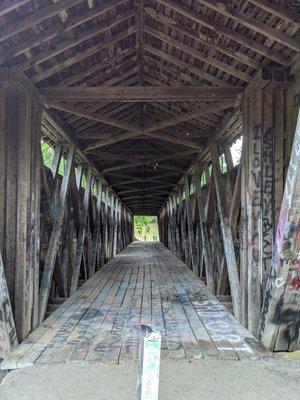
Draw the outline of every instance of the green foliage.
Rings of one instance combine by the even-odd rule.
[[[81,187],[85,189],[87,184],[86,175],[85,173],[82,174],[81,183]]]
[[[222,175],[223,174],[227,172],[227,166],[226,162],[225,155],[223,152],[219,157],[219,162]]]
[[[53,161],[54,154],[54,150],[52,146],[47,143],[42,141],[41,144],[41,148],[44,165],[50,169]]]
[[[42,140],[41,143],[41,149],[44,165],[49,168],[51,168],[53,162],[54,154],[54,149],[52,145]],[[62,176],[64,175],[65,163],[66,162],[64,158],[65,157],[61,157],[58,173]]]
[[[205,186],[207,184],[206,179],[206,175],[204,171],[200,177],[200,181],[201,187]]]
[[[63,156],[62,156],[60,160],[60,162],[58,172],[59,175],[63,176],[64,174],[65,167],[66,161]]]
[[[190,188],[190,194],[191,196],[194,192],[195,194],[195,187],[194,183],[191,183]]]
[[[139,235],[146,234],[150,232],[150,225],[157,222],[157,217],[155,216],[149,216],[142,215],[138,216],[134,216],[134,226],[136,231]]]

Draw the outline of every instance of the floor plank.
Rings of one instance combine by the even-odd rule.
[[[232,359],[254,358],[268,354],[259,341],[242,326],[236,320],[196,276],[173,254],[159,242],[134,242],[104,266],[46,320],[9,356],[1,364],[2,369],[22,368],[39,364],[91,361],[106,363],[123,363],[129,360],[136,360],[138,355],[140,324],[148,324],[162,333],[162,357],[174,360],[185,358],[189,360],[205,357]]]

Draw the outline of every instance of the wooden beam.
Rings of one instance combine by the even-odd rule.
[[[263,35],[267,38],[277,42],[289,48],[294,51],[298,52],[300,47],[299,46],[299,41],[278,30],[267,24],[260,21],[260,20],[249,15],[242,14],[237,10],[229,5],[225,3],[219,4],[214,4],[213,2],[206,0],[197,0],[205,6],[239,23],[256,32],[258,32]]]
[[[30,15],[13,24],[8,24],[0,30],[0,43],[7,39],[16,35],[21,32],[26,30],[48,19],[61,12],[82,2],[82,0],[63,0],[58,3],[55,3],[36,11]]]
[[[66,21],[60,23],[59,29],[56,27],[47,29],[43,25],[43,29],[35,27],[36,34],[32,37],[27,40],[22,41],[16,44],[12,48],[6,49],[0,49],[0,62],[2,63],[10,58],[15,57],[37,46],[49,41],[57,36],[63,32],[65,33],[88,21],[92,19],[100,16],[108,11],[112,8],[116,7],[124,2],[122,0],[118,0],[113,2],[109,1],[105,3],[95,7],[91,10],[85,11],[73,17],[70,16]]]
[[[230,48],[225,45],[215,43],[212,37],[205,35],[199,35],[196,30],[190,29],[188,27],[184,26],[182,22],[178,19],[176,14],[171,15],[173,19],[167,19],[153,8],[147,7],[146,11],[151,18],[166,25],[173,30],[174,29],[181,34],[185,35],[193,39],[196,43],[203,44],[209,47],[213,47],[217,51],[221,53],[225,54],[229,57],[234,59],[254,69],[258,70],[260,67],[260,63],[252,58],[240,52],[231,50]],[[178,84],[176,81],[176,85]]]
[[[125,194],[132,193],[134,193],[142,191],[147,192],[151,192],[153,189],[154,193],[156,190],[157,192],[161,190],[161,189],[165,189],[168,190],[167,188],[175,185],[171,183],[167,183],[165,184],[157,185],[149,187],[148,185],[144,187],[138,187],[133,189],[129,189],[118,191],[117,190],[117,194],[121,196]],[[166,194],[170,192],[162,190],[161,192]]]
[[[84,193],[83,205],[81,213],[80,224],[78,233],[76,250],[74,264],[74,269],[72,275],[70,291],[71,296],[76,290],[78,285],[78,281],[80,273],[80,269],[82,260],[84,241],[85,237],[86,225],[89,204],[91,192],[92,174],[93,166],[89,164],[86,179],[86,185]]]
[[[53,87],[38,88],[45,97],[48,102],[69,101],[73,102],[96,101],[130,102],[187,101],[211,101],[232,100],[236,99],[238,94],[243,90],[237,87],[227,88],[223,88],[181,87],[157,86],[127,87],[122,86],[110,87],[105,86],[91,87],[76,87],[57,86]]]
[[[103,187],[103,183],[102,179],[98,179],[97,182],[97,195],[96,212],[94,228],[93,234],[92,253],[91,261],[89,265],[89,277],[90,277],[94,274],[96,266],[96,262],[100,262],[99,258],[97,261],[97,254],[99,254],[99,249],[102,245],[101,230],[101,224],[102,214],[101,210],[102,200]]]
[[[183,114],[176,117],[173,117],[169,119],[161,121],[148,128],[144,129],[144,134],[147,134],[176,125],[182,123],[196,119],[202,116],[207,114],[216,112],[230,108],[234,106],[234,101],[226,101],[216,104],[210,104],[204,106],[200,109]]]
[[[203,53],[191,46],[190,46],[183,42],[178,40],[162,31],[146,26],[145,28],[145,32],[158,39],[188,54],[196,59],[208,64],[223,71],[232,76],[245,82],[248,82],[252,79],[249,75],[231,66],[226,63],[220,61],[213,57],[208,54]],[[219,80],[216,80],[214,76],[211,80],[212,84],[213,83],[219,84]]]
[[[283,4],[271,2],[268,0],[249,0],[250,2],[263,10],[271,13],[282,19],[295,25],[295,27],[299,28],[300,26],[300,20],[299,15],[290,8],[287,7]]]
[[[167,164],[162,164],[160,163],[157,167],[150,165],[153,163],[143,163],[143,161],[138,161],[140,162],[135,162],[124,164],[119,165],[107,168],[102,170],[102,173],[108,173],[113,171],[122,170],[133,168],[140,166],[148,167],[148,171],[150,167],[151,168],[156,170],[165,169],[174,171],[178,171],[179,173],[183,173],[184,171],[183,169],[175,165]]]
[[[48,302],[51,284],[54,268],[56,258],[59,245],[59,241],[61,234],[67,196],[69,190],[70,178],[74,160],[75,146],[71,145],[68,151],[67,160],[63,178],[61,185],[58,206],[55,217],[48,248],[46,256],[40,291],[40,302],[39,319],[40,323],[43,321],[45,316]]]
[[[201,171],[198,165],[194,176],[194,182],[196,190],[196,197],[198,208],[200,224],[200,228],[201,238],[203,250],[203,255],[205,264],[206,278],[207,282],[207,286],[214,294],[216,289],[215,284],[213,269],[214,264],[213,259],[211,244],[208,231],[207,229],[205,212],[204,195],[201,186],[200,181]]]
[[[59,85],[69,86],[80,81],[91,81],[89,76],[95,74],[96,72],[100,74],[105,74],[105,68],[109,68],[112,64],[116,66],[121,64],[124,58],[127,57],[133,56],[132,58],[134,61],[136,51],[136,47],[124,49],[119,53],[112,57],[106,57],[101,60],[101,62],[98,62],[84,69],[84,71],[78,72],[71,75],[66,78],[59,81]],[[113,84],[113,83],[110,79],[102,84],[106,86]],[[114,79],[116,78],[111,78]]]
[[[145,50],[153,55],[173,64],[177,67],[181,67],[183,70],[188,71],[194,75],[195,75],[201,79],[211,83],[216,86],[229,88],[233,86],[225,81],[206,72],[202,69],[182,60],[177,57],[172,56],[169,54],[163,51],[158,48],[148,44],[145,44]]]
[[[227,204],[225,202],[226,196],[221,174],[218,152],[215,142],[210,141],[209,145],[211,156],[213,169],[212,170],[215,184],[218,208],[220,218],[223,243],[227,266],[233,306],[235,316],[239,321],[241,318],[241,294],[238,270],[233,241],[233,238],[231,228],[229,221],[229,212],[227,208]]]
[[[239,34],[207,17],[193,11],[188,7],[177,3],[172,0],[157,0],[157,2],[164,5],[168,7],[172,10],[188,18],[202,26],[204,26],[211,30],[228,38],[258,53],[283,65],[287,65],[288,63],[287,59],[286,59],[278,53],[271,49],[243,35]]]
[[[122,155],[115,153],[105,151],[95,152],[101,159],[117,161],[121,161],[137,163],[139,162],[143,164],[144,163],[151,164],[156,162],[176,159],[188,156],[197,153],[197,151],[195,150],[181,150],[183,151],[178,151],[171,154],[167,154],[163,153],[154,156],[150,155],[150,158],[143,160],[137,157],[134,157],[130,155]],[[148,148],[149,152],[151,152],[151,148]],[[93,154],[92,151],[91,154]]]
[[[277,229],[270,272],[260,320],[259,335],[264,345],[273,351],[286,351],[299,349],[299,321],[300,291],[300,268],[299,259],[300,237],[300,123],[300,112],[299,112],[292,150],[286,180],[285,187]]]
[[[142,184],[146,182],[158,184],[167,184],[162,180],[157,179],[149,178],[151,179],[147,178],[146,179],[140,178],[132,177],[132,179],[123,180],[122,182],[118,182],[114,183],[111,184],[112,187],[122,187],[123,189],[124,185],[127,189],[128,185],[134,185],[137,183],[142,183]],[[170,185],[174,185],[175,187],[175,183],[173,184],[168,184]]]
[[[31,78],[31,81],[36,84],[75,64],[92,55],[99,52],[105,48],[110,46],[119,41],[127,37],[136,33],[137,29],[136,27],[131,27],[124,30],[119,33],[112,36],[105,40],[90,47],[85,50],[78,53],[70,57],[65,60],[60,62],[36,75]]]
[[[93,113],[86,110],[51,102],[48,105],[54,108],[96,121],[130,131],[130,132],[121,133],[99,141],[95,142],[95,144],[90,145],[85,149],[88,151],[122,140],[129,139],[140,135],[144,135],[161,138],[161,139],[173,142],[176,140],[178,144],[181,144],[189,147],[201,149],[201,146],[189,140],[177,138],[164,133],[157,134],[153,131],[159,130],[198,118],[203,115],[232,107],[234,103],[231,101],[225,101],[221,103],[213,105],[207,105],[199,110],[184,114],[172,119],[164,120],[147,128],[141,128],[136,126],[123,123],[111,118]]]
[[[18,341],[17,336],[11,304],[6,280],[4,267],[1,252],[0,254],[0,331],[2,334],[0,337],[0,348],[1,358],[3,358],[9,354],[12,350],[18,346]]]
[[[184,185],[185,201],[187,220],[187,229],[189,246],[191,265],[193,272],[197,275],[199,275],[198,268],[195,255],[196,255],[194,231],[193,224],[193,220],[191,207],[190,190],[188,178],[189,177],[185,176]]]
[[[20,7],[30,2],[32,0],[3,0],[0,5],[0,16],[2,16],[10,12],[15,10]]]
[[[179,175],[177,174],[179,173],[170,171],[170,172],[155,174],[157,175],[152,175],[146,178],[142,178],[130,175],[112,172],[113,173],[107,174],[113,177],[115,176],[119,178],[136,180],[136,182],[145,182],[145,179],[147,179],[147,181],[152,181],[152,180],[156,181],[158,179]]]
[[[147,201],[147,199],[151,200],[156,201],[161,199],[162,200],[166,198],[166,196],[164,195],[152,193],[150,194],[146,194],[148,195],[143,194],[139,194],[131,196],[125,197],[123,197],[124,201],[126,202],[131,200],[135,200],[137,199],[141,201],[142,202],[146,199]]]
[[[136,132],[137,128],[136,127],[132,125],[128,125],[123,122],[119,122],[117,119],[113,119],[104,115],[100,115],[78,107],[75,107],[69,106],[62,104],[51,102],[47,104],[53,108],[85,118],[98,122],[115,127],[131,131]],[[142,133],[139,130],[138,134]]]
[[[101,33],[104,33],[119,24],[135,16],[136,14],[136,10],[129,10],[129,11],[119,15],[117,19],[113,18],[110,20],[106,20],[102,23],[92,27],[92,28],[84,31],[77,35],[73,35],[71,39],[65,40],[61,42],[55,46],[51,46],[50,50],[43,51],[39,53],[35,56],[18,65],[24,71],[31,68],[34,68],[38,65],[56,56],[61,53],[66,51],[76,46],[85,41],[93,38]]]

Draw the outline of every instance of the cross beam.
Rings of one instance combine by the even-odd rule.
[[[190,101],[211,101],[234,100],[243,89],[237,87],[227,88],[214,87],[210,88],[196,87],[183,87],[153,86],[129,87],[122,86],[114,87],[101,86],[95,87],[75,87],[58,86],[54,87],[44,87],[39,90],[45,97],[47,101],[69,101],[73,102],[98,101],[141,102]]]
[[[212,113],[230,108],[234,105],[234,100],[228,100],[213,104],[206,105],[200,109],[167,119],[155,123],[151,126],[144,128],[134,125],[122,122],[118,120],[91,112],[88,111],[81,108],[69,106],[55,102],[49,102],[48,105],[56,109],[98,122],[123,129],[127,132],[118,133],[104,140],[103,139],[95,142],[85,149],[87,151],[93,150],[107,145],[143,135],[164,140],[172,143],[176,143],[185,146],[199,149],[200,151],[202,149],[201,145],[185,138],[181,138],[166,134],[161,132],[157,132],[169,127],[189,121],[200,117],[208,113]]]

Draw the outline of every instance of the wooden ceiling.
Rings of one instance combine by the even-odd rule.
[[[224,123],[227,128],[218,139],[220,143],[232,141],[241,132],[240,115],[235,112],[236,100],[256,72],[263,66],[292,66],[297,60],[299,48],[297,33],[299,26],[299,1],[253,0],[205,1],[197,0],[122,0],[1,0],[0,5],[0,64],[5,65],[19,65],[43,95],[47,106],[57,112],[77,138],[82,148],[93,160],[106,179],[134,213],[156,214],[167,196],[196,156],[205,151],[207,139],[213,137]]]

